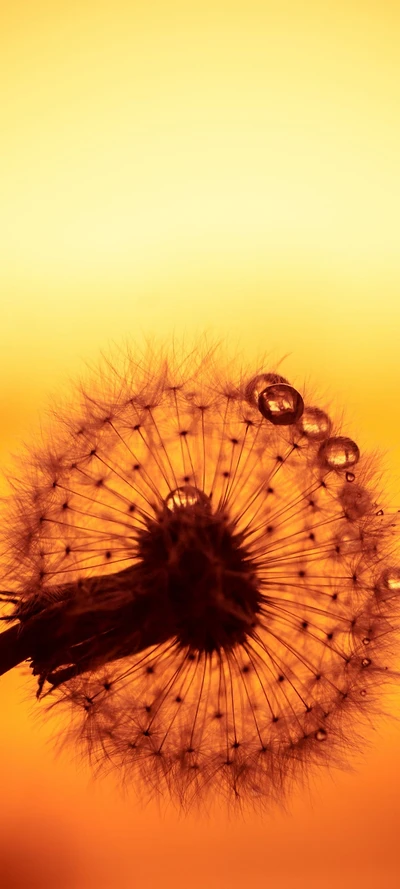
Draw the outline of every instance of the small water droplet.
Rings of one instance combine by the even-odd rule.
[[[367,668],[371,664],[371,660],[368,658],[363,658],[361,662],[363,668]]]
[[[354,482],[355,478],[355,474],[351,472],[347,471],[349,472],[346,472],[346,479],[348,483]]]
[[[400,567],[394,566],[388,568],[383,571],[378,581],[377,588],[380,592],[385,593],[400,594]]]
[[[337,556],[342,556],[350,553],[361,552],[362,543],[359,530],[348,525],[343,531],[335,535],[333,542],[334,554]]]
[[[364,637],[362,641],[365,646],[369,645],[371,641],[369,637]]]
[[[274,373],[263,373],[253,378],[247,385],[245,389],[245,398],[249,403],[258,408],[258,400],[262,392],[269,386],[276,384],[286,384],[289,382],[283,377]]]
[[[364,697],[367,694],[366,689],[361,689],[360,691],[360,695]]]
[[[313,441],[321,441],[329,437],[332,425],[329,417],[324,411],[316,407],[305,407],[304,411],[298,422],[298,426],[300,431],[304,436]]]
[[[321,728],[316,731],[316,732],[315,736],[317,740],[321,742],[326,740],[327,738],[327,732],[325,729]]]
[[[291,386],[287,384],[280,383],[269,386],[262,391],[258,399],[258,405],[261,415],[274,425],[279,426],[293,425],[301,417],[304,407],[304,402],[299,392]]]
[[[168,510],[173,511],[178,509],[198,506],[208,510],[210,507],[210,501],[207,495],[202,491],[196,487],[191,485],[184,485],[171,491],[165,500],[165,505]]]
[[[351,487],[345,485],[339,494],[338,498],[343,508],[346,517],[352,521],[355,521],[363,516],[372,509],[372,502],[368,491],[364,488],[356,484],[351,485]]]
[[[344,470],[356,464],[360,457],[360,452],[356,443],[349,438],[342,436],[328,438],[320,447],[318,454],[320,465],[323,467],[335,470]]]
[[[380,509],[376,512],[376,516],[383,516],[384,514],[384,513],[383,509]]]

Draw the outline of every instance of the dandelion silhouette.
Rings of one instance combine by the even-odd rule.
[[[37,697],[73,713],[73,729],[95,766],[114,765],[143,793],[166,793],[184,807],[222,796],[239,804],[264,805],[281,798],[293,781],[314,765],[344,762],[358,726],[378,713],[381,686],[396,674],[392,665],[400,587],[400,566],[394,558],[393,519],[379,506],[373,464],[319,406],[309,403],[286,379],[275,373],[236,374],[220,367],[218,350],[184,358],[128,355],[119,371],[109,360],[88,387],[80,389],[74,407],[59,413],[44,444],[27,452],[4,514],[7,588],[3,593],[5,631],[0,634],[0,674],[27,660],[38,681]]]

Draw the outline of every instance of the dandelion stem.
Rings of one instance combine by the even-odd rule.
[[[29,657],[29,645],[27,640],[23,633],[21,633],[21,627],[19,623],[3,631],[0,635],[0,675],[4,674],[18,665]]]

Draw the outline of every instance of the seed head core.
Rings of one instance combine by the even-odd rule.
[[[198,653],[231,650],[235,645],[242,644],[255,625],[257,613],[261,599],[256,578],[256,568],[243,541],[243,535],[236,531],[226,512],[220,509],[212,511],[210,498],[197,488],[188,485],[171,491],[165,501],[165,507],[155,518],[148,521],[138,540],[138,562],[156,586],[180,645]]]

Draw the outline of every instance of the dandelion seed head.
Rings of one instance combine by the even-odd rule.
[[[164,794],[184,807],[221,797],[234,804],[264,806],[282,798],[295,780],[317,765],[342,763],[357,737],[355,726],[377,712],[381,686],[392,677],[396,616],[400,594],[400,568],[395,559],[393,522],[377,509],[380,496],[370,459],[324,409],[313,404],[285,378],[267,369],[255,375],[224,365],[218,351],[192,351],[188,356],[129,353],[118,362],[107,360],[70,406],[55,415],[50,435],[42,445],[29,451],[10,497],[4,535],[8,557],[7,576],[15,601],[9,620],[19,621],[42,702],[72,717],[69,733],[87,752],[95,768],[112,766],[145,795]]]

